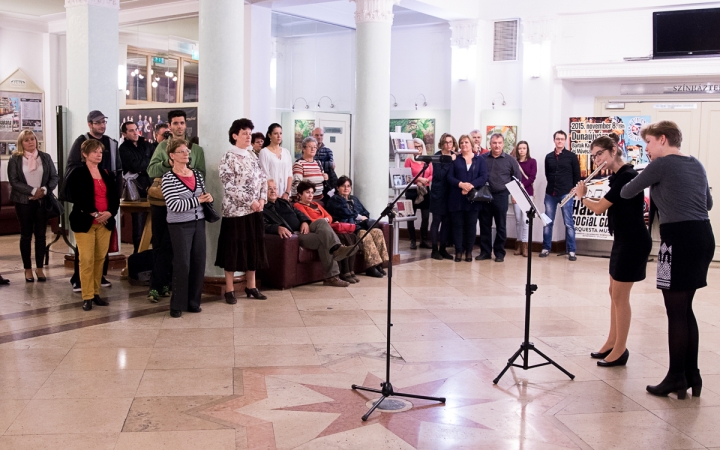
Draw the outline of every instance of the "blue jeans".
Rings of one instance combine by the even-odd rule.
[[[545,213],[553,222],[547,226],[543,227],[543,250],[550,250],[551,248],[553,226],[555,220],[558,203],[562,200],[563,196],[553,196],[546,193],[544,200]],[[566,231],[566,246],[567,252],[576,252],[575,237],[575,232],[573,214],[573,201],[569,201],[562,209],[562,216]]]

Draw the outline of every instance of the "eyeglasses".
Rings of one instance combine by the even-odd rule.
[[[104,120],[100,121],[94,121],[92,122],[94,125],[107,124],[107,120]]]
[[[190,150],[176,150],[172,153],[183,154],[190,154]]]
[[[591,155],[591,159],[594,161],[595,161],[597,157],[606,151],[608,150],[606,149],[604,149],[599,151],[593,155]]]
[[[348,184],[344,184],[344,185],[339,186],[339,188],[344,188],[349,189],[352,187]]]

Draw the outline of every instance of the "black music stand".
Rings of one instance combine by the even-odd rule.
[[[551,364],[568,376],[571,380],[576,377],[566,370],[535,347],[533,343],[529,341],[530,335],[530,325],[531,295],[539,288],[531,282],[531,274],[532,248],[528,253],[527,267],[526,271],[527,277],[525,289],[525,296],[526,300],[525,311],[524,341],[520,344],[520,348],[514,353],[508,361],[505,367],[493,381],[494,385],[498,383],[500,379],[510,367],[518,367],[526,370]],[[537,213],[537,209],[532,199],[518,179],[513,177],[514,182],[516,183],[529,204],[531,208],[527,211],[528,221],[528,235],[532,241],[533,221]],[[529,365],[529,352],[532,350],[547,361],[539,364]],[[523,361],[522,365],[514,363],[518,357],[522,357]]]
[[[378,393],[382,395],[380,399],[376,401],[366,414],[361,417],[365,422],[378,406],[387,398],[393,396],[422,399],[445,403],[446,398],[442,397],[432,397],[398,392],[394,391],[390,379],[391,332],[392,325],[391,320],[392,277],[393,257],[392,252],[394,240],[393,220],[395,216],[393,209],[398,200],[403,197],[408,188],[414,184],[417,178],[421,177],[429,166],[430,162],[425,162],[423,168],[396,198],[388,204],[379,217],[372,225],[365,235],[354,245],[357,246],[369,235],[371,230],[375,229],[378,225],[383,217],[387,217],[390,228],[390,257],[388,266],[387,289],[387,325],[386,340],[387,344],[386,355],[386,380],[381,383],[381,389],[360,386],[353,384],[351,389]]]

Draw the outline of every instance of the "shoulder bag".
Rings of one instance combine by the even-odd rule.
[[[201,204],[203,209],[204,216],[206,221],[210,223],[214,223],[220,220],[220,217],[215,210],[212,202],[206,202]],[[205,187],[204,185],[204,181],[199,173],[195,170],[195,175],[200,184],[201,189],[204,195],[206,193]]]
[[[58,217],[64,214],[64,208],[62,204],[55,196],[52,192],[48,192],[43,198],[44,202],[44,206],[46,210],[48,219]]]
[[[488,181],[482,187],[472,189],[467,195],[466,193],[466,197],[471,203],[480,202],[487,203],[492,202],[493,198],[490,188],[489,183],[489,174],[488,177]],[[493,166],[494,169],[494,163]]]

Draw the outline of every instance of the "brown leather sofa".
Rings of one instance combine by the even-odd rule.
[[[322,266],[317,251],[300,247],[297,235],[282,240],[278,235],[265,234],[265,241],[266,251],[268,258],[269,268],[258,271],[257,277],[261,280],[262,285],[279,289],[287,289],[295,286],[322,281],[324,277]],[[355,256],[355,272],[359,274],[366,270],[363,254],[359,251]],[[383,224],[380,228],[383,232],[388,250],[390,251],[390,235],[388,224]]]
[[[20,234],[20,224],[15,209],[14,203],[10,199],[11,187],[9,181],[2,181],[0,184],[0,235]],[[58,218],[53,218],[48,221],[48,224],[54,234],[58,231]]]

